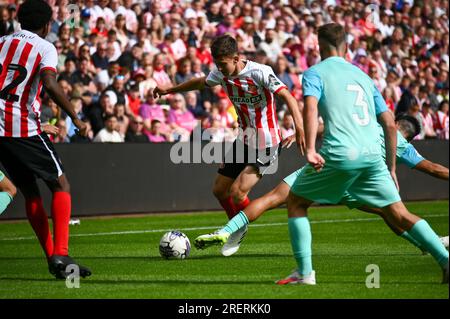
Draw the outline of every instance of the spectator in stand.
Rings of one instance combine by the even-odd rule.
[[[393,112],[391,113],[395,113],[395,103],[393,99],[393,94],[394,96],[393,89],[390,87],[386,87],[383,91],[383,97],[389,110]]]
[[[81,84],[83,87],[83,91],[89,91],[95,93],[97,92],[97,88],[94,83],[91,75],[88,69],[89,65],[89,60],[83,57],[84,58],[81,58],[78,64],[78,70],[77,70],[71,75],[70,80],[71,84]]]
[[[100,37],[106,39],[108,30],[106,27],[105,19],[101,17],[99,17],[96,22],[96,26],[95,27],[91,32],[93,34],[95,34]]]
[[[440,139],[450,140],[449,139],[449,119],[448,115],[449,109],[449,104],[448,100],[445,100],[440,103],[436,118],[436,131]]]
[[[424,138],[426,139],[433,138],[437,138],[436,133],[434,129],[434,123],[435,123],[434,119],[434,115],[431,108],[429,101],[425,101],[422,105],[421,116],[422,116],[422,120],[424,131]]]
[[[112,85],[111,85],[105,89],[105,94],[109,95],[111,100],[112,105],[119,104],[128,105],[128,101],[127,96],[125,89],[125,77],[122,75],[118,75],[114,77]]]
[[[267,29],[266,33],[265,34],[265,38],[259,45],[258,49],[263,51],[269,59],[269,60],[272,64],[276,62],[277,58],[282,54],[282,50],[281,47],[276,38],[276,31],[273,29]]]
[[[98,134],[99,131],[105,127],[104,119],[108,116],[114,114],[114,106],[111,102],[110,96],[106,94],[102,94],[100,98],[98,103],[93,104],[87,107],[85,112],[91,124],[93,131],[94,135]]]
[[[139,83],[136,83],[130,87],[127,97],[128,103],[128,107],[132,116],[135,116],[139,114],[139,109],[141,105],[141,102],[139,88]]]
[[[117,122],[117,130],[121,136],[123,138],[124,138],[129,126],[130,119],[127,115],[126,113],[126,109],[124,104],[119,104],[119,103],[115,105],[114,110],[114,115],[116,116]]]
[[[118,62],[116,61],[112,61],[108,63],[108,68],[97,73],[97,74],[94,79],[94,82],[97,86],[100,92],[101,91],[105,90],[108,86],[112,85],[114,77],[120,74],[120,66]]]
[[[172,134],[175,141],[188,141],[193,130],[196,126],[197,122],[192,113],[187,110],[185,100],[182,94],[175,94],[172,98],[170,104],[171,108],[169,112],[168,121],[169,126],[172,130]]]
[[[187,58],[183,58],[179,61],[179,65],[177,73],[175,75],[175,84],[179,84],[187,81],[193,78],[194,76],[192,72],[192,65],[190,60],[186,57]]]
[[[147,131],[151,131],[151,122],[156,119],[161,123],[161,131],[165,134],[170,134],[170,128],[167,124],[166,114],[162,106],[156,102],[153,96],[153,92],[148,90],[147,97],[145,103],[140,106],[139,110],[139,114],[143,119],[144,123],[144,127]]]
[[[281,125],[281,134],[283,139],[284,139],[294,134],[295,134],[294,122],[293,119],[292,115],[285,111]]]
[[[164,65],[165,55],[161,53],[157,54],[154,58],[153,69],[153,78],[159,87],[167,87],[172,85],[172,81],[169,76],[166,72],[164,68]]]
[[[93,141],[96,142],[106,143],[105,142],[119,143],[124,141],[122,137],[117,130],[117,117],[113,114],[111,115],[107,115],[105,119],[105,127],[98,132]]]
[[[413,139],[416,140],[423,140],[425,137],[425,133],[423,119],[422,115],[420,113],[420,107],[417,100],[413,99],[409,102],[411,103],[408,108],[407,113],[409,115],[415,117],[418,121],[420,125],[420,133]]]
[[[417,82],[413,82],[409,87],[403,94],[401,97],[400,101],[398,103],[396,110],[396,114],[404,113],[409,111],[409,108],[413,105],[417,104],[420,110],[420,104],[419,106],[418,101],[419,85]]]
[[[126,27],[126,19],[124,15],[119,13],[116,17],[115,20],[115,26],[113,29],[116,33],[117,40],[119,41],[121,50],[122,52],[128,47],[129,41],[129,37],[130,35]],[[116,1],[118,0],[113,0]]]
[[[207,113],[205,109],[198,99],[197,93],[193,91],[190,91],[185,93],[186,105],[187,109],[193,114],[195,118],[201,118],[207,116]]]
[[[165,142],[166,141],[166,137],[162,134],[161,129],[161,124],[162,124],[159,120],[155,119],[151,121],[151,127],[150,129],[146,134],[150,142],[155,143]]]
[[[149,138],[148,137],[144,132],[144,123],[142,117],[138,116],[137,114],[130,122],[130,126],[129,124],[128,130],[125,136],[125,142],[140,143],[145,143],[149,142]]]
[[[217,37],[226,33],[232,35],[232,36],[236,36],[237,32],[234,26],[235,22],[235,17],[232,13],[228,13],[225,17],[223,21],[218,25],[216,35]]]
[[[70,139],[67,134],[67,126],[65,121],[61,119],[57,121],[56,126],[57,130],[57,134],[54,136],[53,141],[55,143],[70,143]]]
[[[101,41],[103,42],[98,43],[96,51],[92,56],[92,60],[95,67],[97,71],[96,73],[100,72],[101,70],[105,70],[108,68],[109,60],[108,62],[107,51],[107,45],[106,41]]]

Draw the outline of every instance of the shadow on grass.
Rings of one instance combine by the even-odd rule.
[[[190,260],[205,260],[224,259],[228,260],[232,259],[249,258],[281,258],[279,257],[293,258],[293,255],[289,253],[274,254],[272,253],[268,254],[256,253],[237,254],[232,256],[226,257],[222,256],[219,251],[216,255],[210,255],[198,256],[192,255],[187,258]],[[403,252],[401,253],[377,253],[373,254],[361,253],[346,253],[342,254],[332,253],[318,253],[314,254],[314,257],[350,258],[357,257],[403,257],[407,256],[412,257],[423,257],[418,253],[413,252],[407,253]],[[81,260],[85,261],[90,260],[139,260],[146,261],[150,260],[159,261],[164,261],[166,260],[159,256],[74,256],[75,260]],[[18,257],[6,256],[4,257],[0,257],[0,261],[11,261],[18,260],[16,261],[44,260],[44,257],[29,256],[31,257]]]
[[[119,279],[115,280],[107,279],[81,279],[81,285],[146,285],[165,284],[185,285],[189,284],[200,285],[246,285],[250,284],[259,285],[269,285],[283,289],[282,286],[275,285],[275,280],[217,280],[193,279],[189,280],[169,279],[161,279],[154,278],[150,279]],[[64,284],[64,280],[59,280],[52,278],[45,279],[41,278],[13,277],[0,277],[0,281],[29,282],[37,282],[48,283],[52,282]],[[365,286],[365,282],[361,281],[332,280],[328,281],[322,281],[316,286],[307,286],[313,289],[331,285],[358,285]],[[384,286],[395,285],[441,285],[437,282],[409,281],[391,281],[383,283]],[[288,285],[285,287],[299,287],[299,285]]]

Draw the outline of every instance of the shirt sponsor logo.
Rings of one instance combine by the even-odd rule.
[[[230,100],[234,103],[238,104],[242,103],[251,104],[255,104],[262,101],[262,96],[260,95],[256,95],[258,96],[246,97],[236,97],[230,96]]]

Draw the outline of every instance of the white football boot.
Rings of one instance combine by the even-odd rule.
[[[440,237],[440,240],[447,250],[449,246],[449,236],[444,236],[446,237]]]
[[[297,269],[296,269],[287,277],[283,279],[276,281],[276,284],[281,285],[291,284],[312,285],[316,285],[315,271],[313,270],[310,274],[306,275],[301,275],[299,274]]]
[[[240,246],[241,243],[246,234],[248,229],[247,225],[246,225],[230,235],[227,241],[223,246],[221,250],[222,255],[225,256],[230,256],[234,254],[239,250]]]

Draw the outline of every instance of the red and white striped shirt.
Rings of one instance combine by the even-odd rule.
[[[249,131],[256,131],[257,144],[259,149],[276,146],[282,141],[281,133],[277,117],[274,94],[287,87],[277,77],[270,66],[264,65],[251,61],[247,61],[244,68],[236,77],[225,77],[218,69],[214,69],[206,78],[206,82],[208,86],[222,85],[222,86],[232,102],[238,115],[239,124],[245,135],[249,135]],[[244,138],[244,142],[248,144],[253,144],[251,142]]]
[[[0,137],[20,137],[24,138],[34,136],[41,133],[40,122],[41,102],[39,97],[42,87],[42,82],[40,78],[40,73],[44,70],[52,70],[56,72],[56,68],[58,60],[56,48],[52,44],[33,33],[25,30],[21,30],[12,34],[0,38]]]

